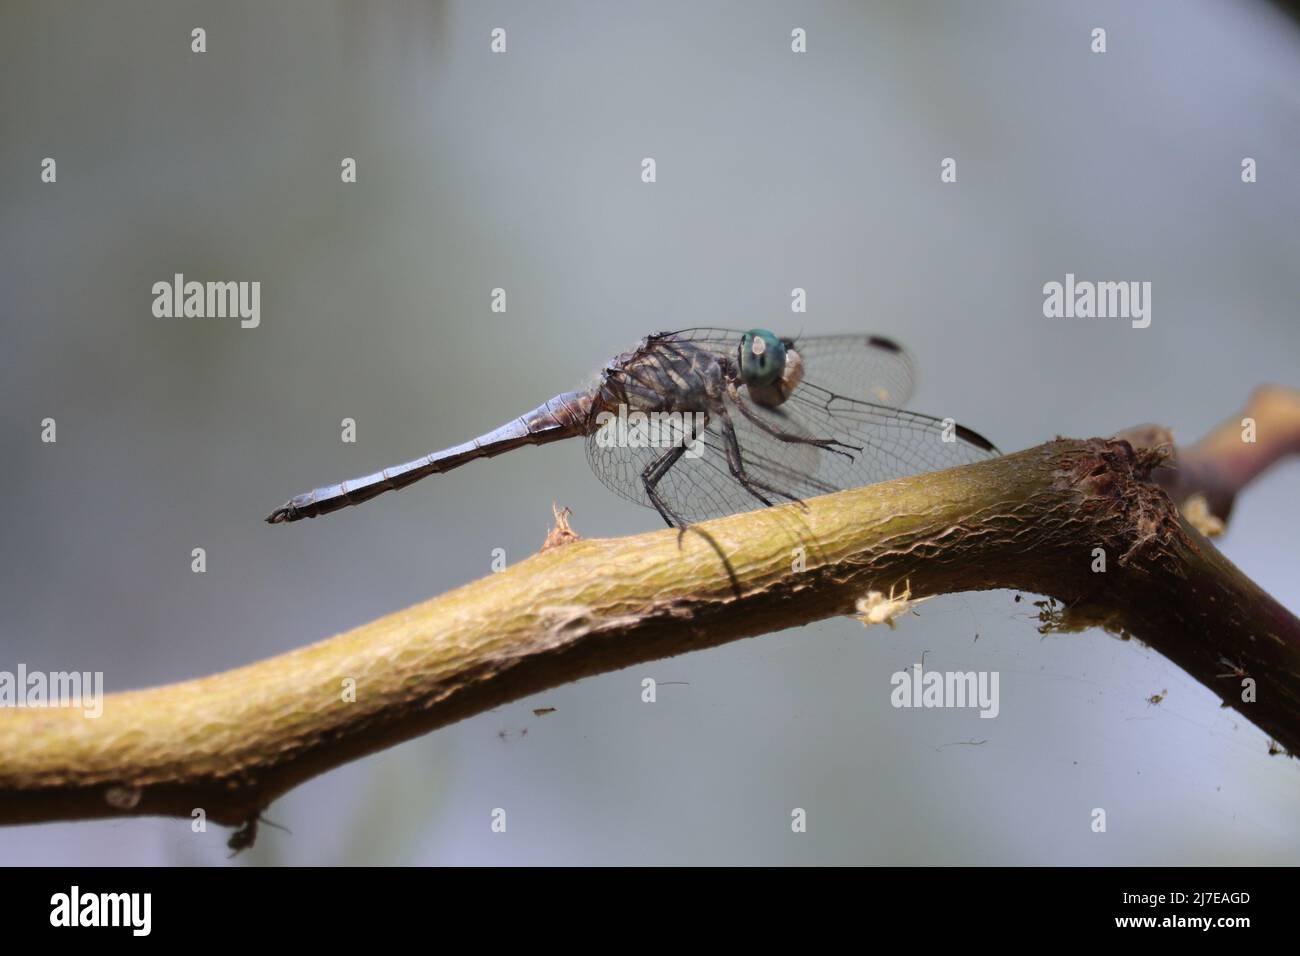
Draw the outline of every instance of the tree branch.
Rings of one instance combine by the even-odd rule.
[[[792,505],[722,518],[679,535],[671,529],[618,540],[565,539],[507,570],[317,644],[226,673],[160,688],[109,695],[98,720],[66,708],[0,710],[0,823],[130,815],[190,816],[199,807],[216,823],[245,824],[245,843],[260,812],[291,787],[347,761],[516,699],[591,675],[847,613],[870,591],[910,590],[913,597],[1002,587],[1050,595],[1064,606],[1048,625],[1061,630],[1098,625],[1151,644],[1292,752],[1300,751],[1300,621],[1245,577],[1181,517],[1168,495],[1148,478],[1169,453],[1120,440],[1056,441],[980,464],[847,491]],[[1257,702],[1241,701],[1241,675],[1257,682]],[[1106,572],[1093,573],[1095,547],[1107,555]]]
[[[1174,448],[1172,433],[1162,426],[1145,425],[1122,432],[1118,437],[1129,440],[1135,447],[1168,448],[1173,451],[1153,474],[1153,479],[1165,489],[1181,509],[1194,495],[1204,498],[1210,514],[1223,522],[1229,518],[1237,496],[1248,484],[1278,461],[1290,455],[1300,454],[1300,391],[1268,385],[1255,390],[1242,413],[1223,422],[1199,442],[1187,448]]]

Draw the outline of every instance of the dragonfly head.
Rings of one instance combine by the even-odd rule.
[[[780,338],[766,329],[753,329],[743,336],[739,351],[739,364],[740,376],[754,402],[769,407],[776,407],[783,403],[799,384],[802,376],[802,362],[792,340]]]

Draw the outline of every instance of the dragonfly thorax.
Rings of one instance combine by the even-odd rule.
[[[592,415],[605,411],[617,413],[621,409],[643,412],[706,413],[720,395],[725,374],[717,356],[690,343],[665,341],[662,336],[652,336],[643,341],[635,351],[618,356],[605,370],[597,389],[597,399]]]

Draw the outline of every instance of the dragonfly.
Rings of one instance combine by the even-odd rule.
[[[533,410],[473,440],[367,476],[322,487],[292,498],[265,519],[276,524],[325,515],[475,461],[524,447],[584,436],[589,466],[607,487],[630,501],[655,508],[669,526],[684,529],[698,521],[913,474],[973,463],[1000,454],[994,445],[978,433],[953,421],[902,409],[915,385],[915,366],[909,354],[892,339],[871,333],[785,338],[765,329],[735,330],[698,328],[650,335],[609,362],[586,388],[559,394]]]

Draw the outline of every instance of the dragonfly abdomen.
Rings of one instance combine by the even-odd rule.
[[[528,444],[539,445],[588,433],[594,394],[588,391],[574,391],[561,394],[513,421],[464,444],[434,452],[419,459],[387,468],[374,474],[319,488],[293,498],[265,518],[270,523],[281,523],[316,517],[367,501],[387,491],[400,489],[430,475],[444,473],[476,459],[494,456]]]

